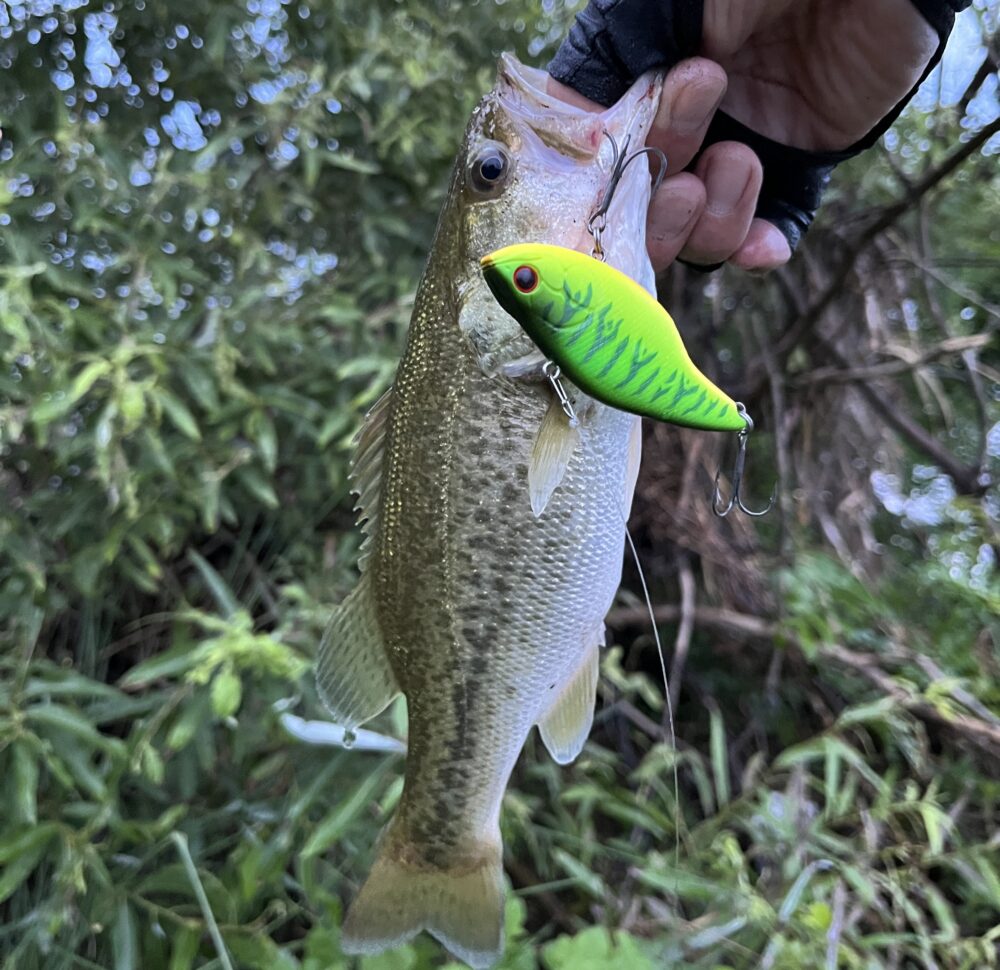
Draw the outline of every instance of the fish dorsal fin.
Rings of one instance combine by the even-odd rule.
[[[317,660],[317,683],[320,695],[336,723],[349,731],[364,723],[382,711],[399,694],[399,688],[390,665],[376,614],[370,576],[363,575],[355,589],[334,611],[321,642]]]
[[[368,413],[355,441],[355,451],[352,458],[350,475],[353,491],[357,496],[355,509],[359,511],[359,520],[366,537],[361,549],[359,564],[363,567],[371,556],[373,545],[373,537],[377,535],[380,509],[382,470],[385,436],[392,399],[391,387],[379,399]]]
[[[553,705],[539,723],[539,730],[544,743],[553,759],[560,764],[568,764],[576,758],[582,749],[590,732],[593,720],[599,671],[598,644],[603,638],[603,625],[600,634],[588,648],[581,666],[572,676]]]
[[[334,611],[321,643],[317,661],[317,681],[321,697],[338,724],[350,730],[370,719],[384,709],[400,691],[387,656],[376,612],[370,577],[363,573],[356,588]],[[384,443],[391,398],[391,389],[383,395],[369,412],[356,439],[350,474],[358,499],[356,504],[366,537],[361,549],[360,564],[364,566],[371,554],[378,528]]]
[[[555,490],[563,480],[572,457],[580,441],[580,430],[571,426],[557,399],[553,397],[536,436],[528,472],[529,493],[532,511],[536,517],[540,517]]]

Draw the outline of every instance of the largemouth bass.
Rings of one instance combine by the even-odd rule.
[[[647,75],[615,106],[597,115],[563,104],[545,93],[544,74],[503,56],[496,85],[471,116],[414,308],[407,343],[392,389],[372,410],[359,437],[352,471],[366,533],[359,585],[335,612],[321,646],[317,670],[321,695],[338,723],[351,730],[382,711],[401,692],[407,696],[409,722],[405,785],[400,804],[382,837],[373,867],[346,917],[341,938],[346,952],[371,953],[396,946],[425,929],[472,967],[489,967],[503,952],[503,882],[499,811],[509,775],[531,728],[537,724],[546,747],[560,764],[575,759],[590,732],[604,619],[620,582],[625,522],[641,457],[639,419],[571,393],[583,426],[571,429],[542,374],[540,357],[517,323],[498,306],[481,275],[480,258],[499,247],[531,239],[590,252],[587,219],[605,190],[615,157],[606,133],[641,146],[656,109],[661,79]],[[654,281],[644,242],[650,172],[639,158],[615,193],[603,240],[610,262],[652,292]]]

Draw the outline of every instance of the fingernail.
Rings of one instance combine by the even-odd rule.
[[[728,215],[738,204],[746,191],[752,174],[747,166],[737,166],[726,164],[723,158],[709,164],[705,180],[707,203],[706,207],[719,216]]]
[[[713,78],[704,81],[689,83],[681,89],[674,103],[670,121],[673,128],[678,131],[685,132],[695,130],[705,125],[718,106],[724,94],[725,87]]]

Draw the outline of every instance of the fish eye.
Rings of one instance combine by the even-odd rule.
[[[489,196],[497,193],[507,181],[511,167],[510,159],[505,149],[496,143],[488,143],[481,148],[471,162],[469,173],[469,181],[472,188],[479,195]]]
[[[539,279],[537,272],[533,267],[526,265],[522,265],[515,270],[513,276],[513,281],[517,289],[521,292],[526,294],[531,292],[538,286]]]

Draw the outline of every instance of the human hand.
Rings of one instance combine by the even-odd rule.
[[[780,210],[783,192],[788,192],[790,203],[807,210],[795,195],[795,166],[810,158],[798,152],[788,164],[774,165],[770,183],[756,151],[740,141],[716,141],[703,151],[690,172],[684,172],[701,147],[717,108],[773,143],[817,153],[816,164],[831,168],[905,98],[921,77],[950,24],[951,4],[933,28],[908,0],[705,0],[698,51],[706,56],[681,60],[667,74],[660,106],[648,143],[664,150],[669,160],[668,175],[651,203],[647,239],[654,266],[659,271],[679,256],[694,263],[711,264],[727,260],[745,269],[768,270],[786,262],[792,253],[788,238],[774,223],[753,215],[759,204],[774,194]],[[611,67],[590,62],[574,77],[555,71],[575,86],[550,81],[551,91],[568,100],[598,108],[573,87],[603,96],[601,71],[611,73]],[[606,16],[604,44],[615,29],[614,16],[633,18],[670,8],[662,1],[597,0],[591,4]],[[650,32],[650,48],[635,74],[671,56],[654,48],[664,40]],[[600,62],[604,52],[595,43],[593,59]],[[802,176],[822,181],[822,176],[802,169]],[[820,183],[808,186],[817,202]],[[673,13],[674,27],[685,9]],[[767,215],[773,206],[760,205]]]

